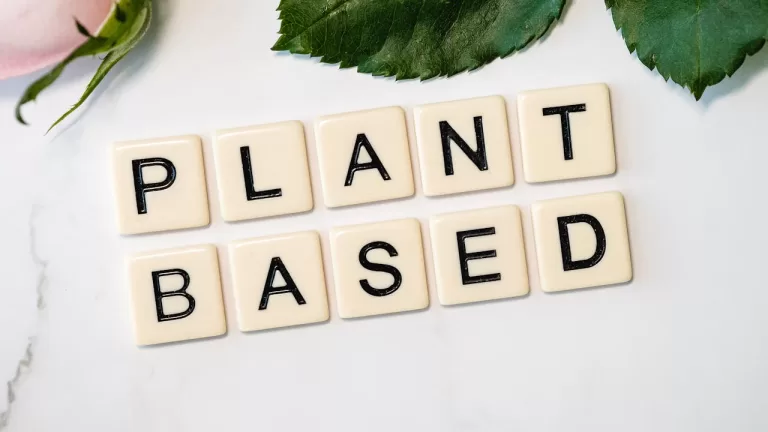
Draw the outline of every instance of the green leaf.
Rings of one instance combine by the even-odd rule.
[[[106,54],[103,60],[80,99],[50,127],[49,131],[63,120],[83,103],[114,65],[118,62],[134,47],[147,31],[151,18],[151,0],[120,0],[113,9],[113,13],[104,24],[98,34],[90,37],[49,72],[31,84],[25,91],[15,109],[16,120],[26,125],[21,113],[22,106],[29,102],[34,101],[41,92],[56,81],[68,64],[80,57]],[[77,23],[79,31],[86,30],[81,26]]]
[[[380,76],[394,76],[398,79],[419,78],[423,80],[444,75],[451,76],[467,70],[474,70],[498,58],[507,56],[523,48],[546,33],[554,21],[560,17],[566,0],[281,0],[279,7],[281,23],[280,37],[271,49],[299,54],[309,54],[327,63],[339,63],[342,68],[357,66],[359,72]]]
[[[731,76],[742,64],[746,56],[754,54],[762,48],[768,36],[768,0],[606,0],[606,6],[611,9],[616,28],[621,30],[627,46],[630,52],[636,51],[639,59],[651,70],[655,68],[662,76],[688,88],[698,101],[706,88],[721,81],[727,76]]]

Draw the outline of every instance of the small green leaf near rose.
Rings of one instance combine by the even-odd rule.
[[[281,22],[280,35],[272,49],[317,57],[323,62],[337,64],[342,68],[356,67],[359,72],[398,79],[428,79],[473,70],[523,49],[543,36],[562,15],[566,0],[281,0],[278,7]],[[616,28],[620,30],[630,52],[636,52],[639,60],[649,68],[689,89],[698,101],[706,89],[734,73],[748,56],[760,50],[768,38],[768,0],[605,0]],[[89,35],[81,24],[73,23],[88,39],[48,73],[30,85],[19,102],[16,112],[17,119],[23,123],[21,108],[54,82],[69,63],[82,56],[104,55],[103,60],[79,101],[53,124],[52,128],[81,105],[106,75],[140,40],[147,30],[151,18],[152,0],[118,0],[112,13],[97,35]]]
[[[79,100],[50,126],[49,131],[74,111],[84,102],[112,68],[118,62],[138,43],[147,31],[151,19],[152,5],[151,0],[120,0],[115,5],[112,12],[103,25],[97,35],[91,35],[79,22],[75,22],[79,32],[87,36],[87,40],[78,47],[68,56],[47,73],[35,81],[26,89],[18,103],[15,110],[16,119],[21,123],[26,124],[21,113],[22,106],[36,99],[39,94],[55,82],[70,63],[78,58],[103,54],[104,56],[100,65]]]

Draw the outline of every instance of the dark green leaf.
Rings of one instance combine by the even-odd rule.
[[[741,65],[747,55],[752,55],[762,48],[768,36],[768,0],[606,0],[606,6],[611,9],[616,28],[621,30],[630,52],[636,51],[639,59],[651,70],[655,69],[666,79],[670,79],[691,91],[698,101],[707,87],[713,85],[732,75]]]
[[[132,49],[146,32],[151,18],[151,0],[119,0],[120,9],[116,7],[111,17],[106,21],[97,35],[87,40],[49,72],[31,84],[25,91],[17,105],[15,111],[16,119],[21,123],[26,124],[21,114],[21,107],[27,103],[35,100],[41,92],[56,81],[68,64],[77,58],[102,54],[106,54],[95,75],[89,83],[79,101],[72,107],[50,127],[53,128],[83,103],[113,66]],[[123,16],[121,21],[117,15]]]
[[[473,70],[498,58],[512,54],[542,36],[560,16],[565,0],[282,0],[279,7],[281,21],[280,36],[272,50],[317,56],[325,63],[339,63],[342,68],[357,66],[359,72],[368,73],[378,76],[394,76],[398,79],[420,78],[425,79],[445,75],[450,76],[468,70]]]

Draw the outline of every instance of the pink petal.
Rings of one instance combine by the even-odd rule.
[[[86,39],[78,32],[75,23],[75,17],[92,33],[96,33],[111,11],[113,0],[2,0],[2,10],[0,17],[0,79],[26,74],[62,60]]]

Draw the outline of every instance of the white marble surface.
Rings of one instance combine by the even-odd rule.
[[[11,431],[292,431],[501,431],[677,432],[768,431],[768,312],[768,288],[763,270],[768,233],[765,229],[766,102],[768,98],[768,49],[749,59],[733,78],[709,90],[698,104],[685,91],[649,71],[628,53],[601,2],[572,1],[564,21],[539,45],[471,74],[423,83],[379,79],[269,51],[277,29],[277,0],[206,2],[159,1],[157,19],[146,42],[112,73],[75,123],[44,136],[46,126],[78,96],[96,62],[83,60],[66,72],[59,83],[25,111],[32,127],[18,126],[12,118],[12,105],[33,76],[0,82],[0,181],[4,184],[0,233],[0,343],[0,374],[11,385],[0,428]],[[399,104],[410,112],[415,104],[501,93],[511,102],[524,89],[603,81],[611,86],[619,169],[615,177],[533,186],[522,181],[515,104],[508,104],[518,184],[508,189],[435,199],[425,199],[419,188],[414,199],[331,211],[321,205],[310,214],[227,225],[219,215],[209,147],[213,129],[293,119],[309,122],[321,114]],[[424,312],[342,322],[332,302],[332,321],[323,325],[249,334],[237,332],[229,274],[223,276],[230,331],[225,338],[144,349],[133,346],[122,260],[128,252],[206,242],[222,246],[234,239],[308,229],[321,230],[326,254],[328,227],[398,217],[426,218],[434,213],[511,203],[523,206],[532,292],[522,299],[448,308],[440,306],[431,287],[432,306]],[[107,152],[111,141],[188,133],[201,134],[206,146],[213,221],[210,228],[125,238],[116,234]],[[615,287],[547,296],[539,289],[528,208],[535,200],[614,189],[626,195],[635,274],[634,283]],[[315,198],[321,203],[314,140],[308,137]]]

